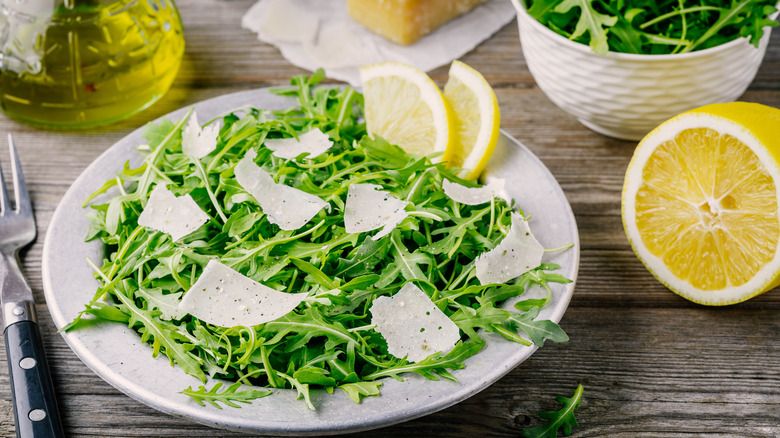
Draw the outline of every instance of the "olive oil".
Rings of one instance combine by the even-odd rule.
[[[6,21],[0,37],[0,105],[5,113],[11,117],[35,125],[69,128],[88,127],[121,119],[149,106],[167,92],[179,68],[184,48],[184,39],[178,11],[171,0],[21,0],[0,0],[0,12]],[[48,4],[48,12],[42,4]]]

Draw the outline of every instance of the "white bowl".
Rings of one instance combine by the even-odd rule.
[[[766,51],[771,28],[767,27],[757,49],[744,38],[704,50],[681,54],[661,55],[647,55],[610,52],[600,55],[593,52],[589,46],[569,40],[546,27],[528,14],[521,0],[511,0],[516,9],[522,50],[529,70],[540,88],[559,107],[578,118],[583,125],[601,134],[627,140],[638,140],[662,122],[682,112],[711,103],[734,101],[742,95],[754,78]]]

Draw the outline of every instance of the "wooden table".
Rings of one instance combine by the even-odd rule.
[[[581,264],[574,296],[561,324],[572,340],[563,344],[548,344],[490,388],[446,410],[402,424],[353,436],[518,437],[520,429],[541,423],[536,412],[559,409],[555,396],[570,396],[579,382],[586,387],[573,437],[650,437],[702,436],[713,437],[780,437],[780,291],[769,292],[745,303],[724,308],[709,308],[695,305],[671,293],[647,272],[628,246],[620,220],[620,198],[623,176],[636,143],[611,139],[591,132],[548,100],[532,79],[521,53],[517,27],[513,22],[461,59],[481,71],[496,90],[502,112],[502,127],[536,153],[560,182],[576,214],[581,240]],[[187,43],[184,65],[171,91],[148,111],[99,132],[69,133],[38,130],[0,116],[0,131],[14,133],[30,188],[38,222],[39,238],[21,257],[36,298],[47,352],[68,436],[147,436],[151,437],[240,436],[160,413],[131,399],[101,380],[74,355],[57,332],[47,312],[41,281],[42,243],[54,209],[72,182],[94,158],[131,130],[172,110],[227,93],[261,87],[285,85],[290,77],[305,72],[289,64],[274,47],[259,42],[253,34],[239,27],[240,18],[255,0],[179,0]],[[743,99],[780,107],[780,31],[774,33],[764,64]],[[11,437],[15,432],[7,368],[0,366],[0,434]],[[430,73],[441,86],[447,79],[446,66]],[[5,347],[0,348],[0,362],[5,362]],[[5,154],[0,159],[8,171]]]

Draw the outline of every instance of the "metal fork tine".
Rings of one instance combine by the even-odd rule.
[[[15,147],[12,135],[9,132],[8,137],[9,148],[12,162],[12,175],[14,187],[15,200],[16,208],[16,212],[22,214],[28,213],[32,211],[31,203],[21,166]],[[7,197],[7,192],[5,196]]]
[[[0,215],[5,215],[10,209],[10,202],[2,170],[0,167]],[[8,134],[10,144],[12,140],[11,133]]]

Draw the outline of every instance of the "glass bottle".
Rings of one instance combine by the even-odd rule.
[[[57,128],[82,128],[116,121],[146,108],[165,94],[176,76],[184,50],[184,39],[180,17],[172,0],[0,0],[0,107],[9,116],[29,124]]]

